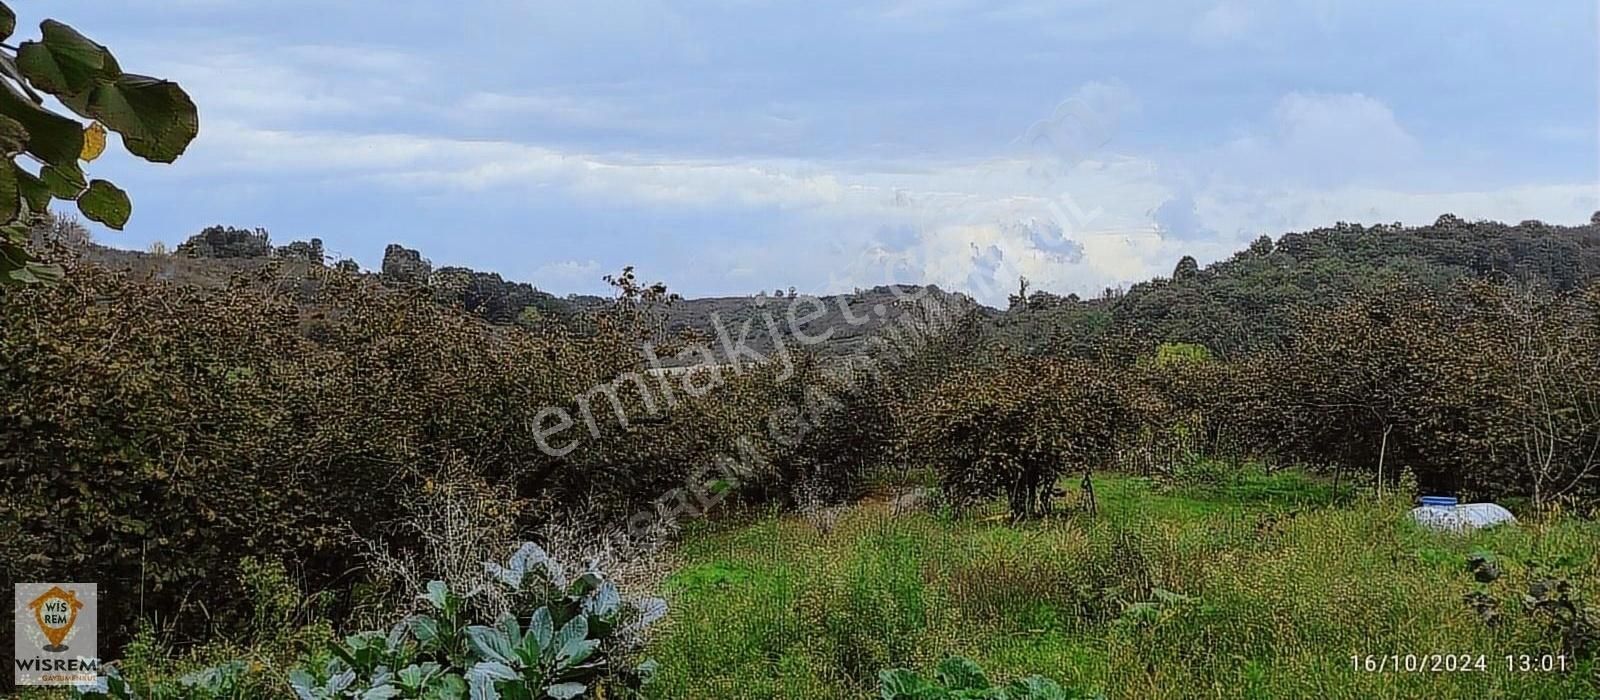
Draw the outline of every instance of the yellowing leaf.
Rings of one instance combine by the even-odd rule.
[[[100,122],[94,121],[84,131],[83,143],[80,158],[85,161],[92,161],[96,159],[105,151],[107,143],[107,130]]]

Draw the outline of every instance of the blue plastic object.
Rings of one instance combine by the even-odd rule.
[[[1452,508],[1458,506],[1458,500],[1456,497],[1442,496],[1423,496],[1419,499],[1422,506],[1444,507],[1448,507]]]

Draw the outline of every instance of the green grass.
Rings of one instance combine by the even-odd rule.
[[[926,670],[946,655],[969,655],[1000,681],[1035,673],[1115,698],[1397,698],[1424,697],[1600,698],[1600,681],[1590,663],[1570,674],[1507,672],[1504,655],[1560,653],[1560,638],[1518,607],[1534,562],[1559,562],[1565,575],[1590,596],[1600,596],[1596,573],[1600,525],[1565,518],[1462,536],[1429,533],[1409,525],[1403,503],[1353,498],[1301,473],[1247,469],[1186,476],[1184,487],[1127,477],[1098,478],[1099,516],[1073,515],[1020,527],[992,519],[998,506],[952,518],[924,514],[892,518],[881,505],[862,504],[825,535],[794,516],[697,530],[676,551],[682,565],[666,584],[673,611],[649,649],[662,668],[650,692],[658,698],[852,698],[873,696],[877,670],[900,665]],[[1352,654],[1483,654],[1491,670],[1481,673],[1369,673],[1352,670]],[[1488,627],[1461,598],[1476,587],[1464,564],[1476,549],[1495,552],[1507,574],[1486,589],[1502,602],[1504,623]]]

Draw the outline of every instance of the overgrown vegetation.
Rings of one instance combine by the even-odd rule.
[[[593,562],[574,575],[534,543],[524,543],[505,564],[484,563],[496,590],[454,591],[445,580],[430,581],[419,597],[428,610],[401,618],[386,631],[363,631],[332,642],[312,631],[303,638],[322,641],[293,651],[298,665],[282,680],[261,665],[234,659],[169,678],[143,667],[128,675],[112,664],[99,687],[74,689],[73,697],[118,700],[216,698],[293,696],[301,700],[408,698],[432,700],[569,699],[609,687],[611,697],[634,697],[652,672],[653,662],[627,663],[623,657],[635,649],[644,631],[666,613],[666,603],[658,599],[625,600],[616,584]],[[258,594],[255,601],[270,614],[275,601]],[[489,611],[504,608],[492,618]]]
[[[846,513],[832,532],[821,533],[801,518],[777,517],[689,532],[679,554],[683,564],[665,588],[674,611],[650,649],[662,668],[650,693],[659,698],[887,698],[878,670],[902,668],[923,678],[950,655],[973,659],[1002,688],[1038,674],[1072,693],[1134,699],[1209,697],[1589,697],[1600,691],[1594,652],[1573,652],[1570,618],[1566,604],[1524,601],[1531,586],[1553,599],[1596,595],[1600,525],[1566,516],[1526,520],[1519,526],[1460,536],[1423,531],[1405,516],[1405,500],[1361,498],[1297,471],[1214,465],[1228,478],[1201,482],[1119,476],[1097,477],[1100,515],[1073,514],[1018,526],[994,520],[1005,504],[996,502],[958,517],[923,514],[896,517],[874,502]],[[1361,671],[1351,657],[1436,654],[1483,656],[1484,672],[1430,673]],[[1503,569],[1497,584],[1478,584],[1466,562],[1480,552],[1492,552]],[[1521,671],[1520,656],[1568,655],[1566,672]],[[1499,621],[1487,624],[1463,597],[1484,589],[1502,612]]]
[[[746,527],[692,532],[666,590],[679,606],[652,652],[663,662],[652,697],[854,697],[879,691],[885,670],[922,674],[950,656],[969,657],[994,674],[996,687],[935,688],[927,692],[1010,693],[1016,679],[1042,674],[1066,692],[1102,692],[1111,697],[1182,697],[1190,690],[1271,698],[1329,686],[1357,694],[1420,680],[1343,674],[1350,654],[1418,650],[1593,654],[1593,509],[1600,494],[1600,289],[1580,267],[1498,261],[1504,243],[1448,221],[1422,231],[1338,229],[1255,245],[1238,259],[1095,302],[1044,299],[1025,291],[1000,315],[934,294],[896,299],[865,354],[842,360],[818,345],[730,355],[698,346],[717,330],[672,325],[673,294],[627,270],[610,278],[616,296],[567,315],[529,317],[537,293],[395,249],[379,275],[322,265],[318,242],[273,248],[264,232],[216,228],[185,244],[183,260],[250,259],[221,286],[107,269],[52,235],[39,247],[67,272],[61,283],[0,292],[0,579],[98,581],[103,648],[124,659],[128,679],[179,693],[275,694],[298,682],[311,697],[373,691],[440,695],[489,684],[508,697],[632,683],[600,645],[578,662],[578,646],[622,623],[577,612],[602,589],[563,583],[528,602],[481,573],[485,552],[557,527],[652,560],[637,540],[713,510]],[[1404,524],[1400,506],[1418,490],[1497,499],[1517,507],[1527,526],[1457,542]],[[378,633],[433,579],[480,608],[438,624],[454,641]],[[1537,697],[1587,688],[1579,675],[1495,677],[1506,693]],[[1452,274],[1403,276],[1365,256],[1368,246],[1437,261]],[[1464,560],[1467,545],[1495,553],[1503,575],[1480,582]],[[701,369],[664,371],[647,365],[641,349],[710,363]],[[791,317],[809,302],[798,296],[771,310],[753,303],[745,320]],[[1019,327],[1059,323],[1040,345],[1014,343]],[[1158,318],[1131,298],[1174,294]],[[1471,276],[1459,261],[1487,257],[1493,276]],[[1352,645],[1376,629],[1386,649]],[[1521,226],[1519,236],[1569,235]]]

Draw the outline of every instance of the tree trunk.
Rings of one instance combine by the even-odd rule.
[[[1377,495],[1381,499],[1383,495],[1384,475],[1384,467],[1387,445],[1392,428],[1392,424],[1386,424],[1384,428],[1380,449],[1380,456],[1377,468]]]
[[[1090,515],[1097,515],[1097,504],[1092,481],[1092,473],[1089,468],[1085,468],[1082,484],[1086,497],[1085,504]]]

